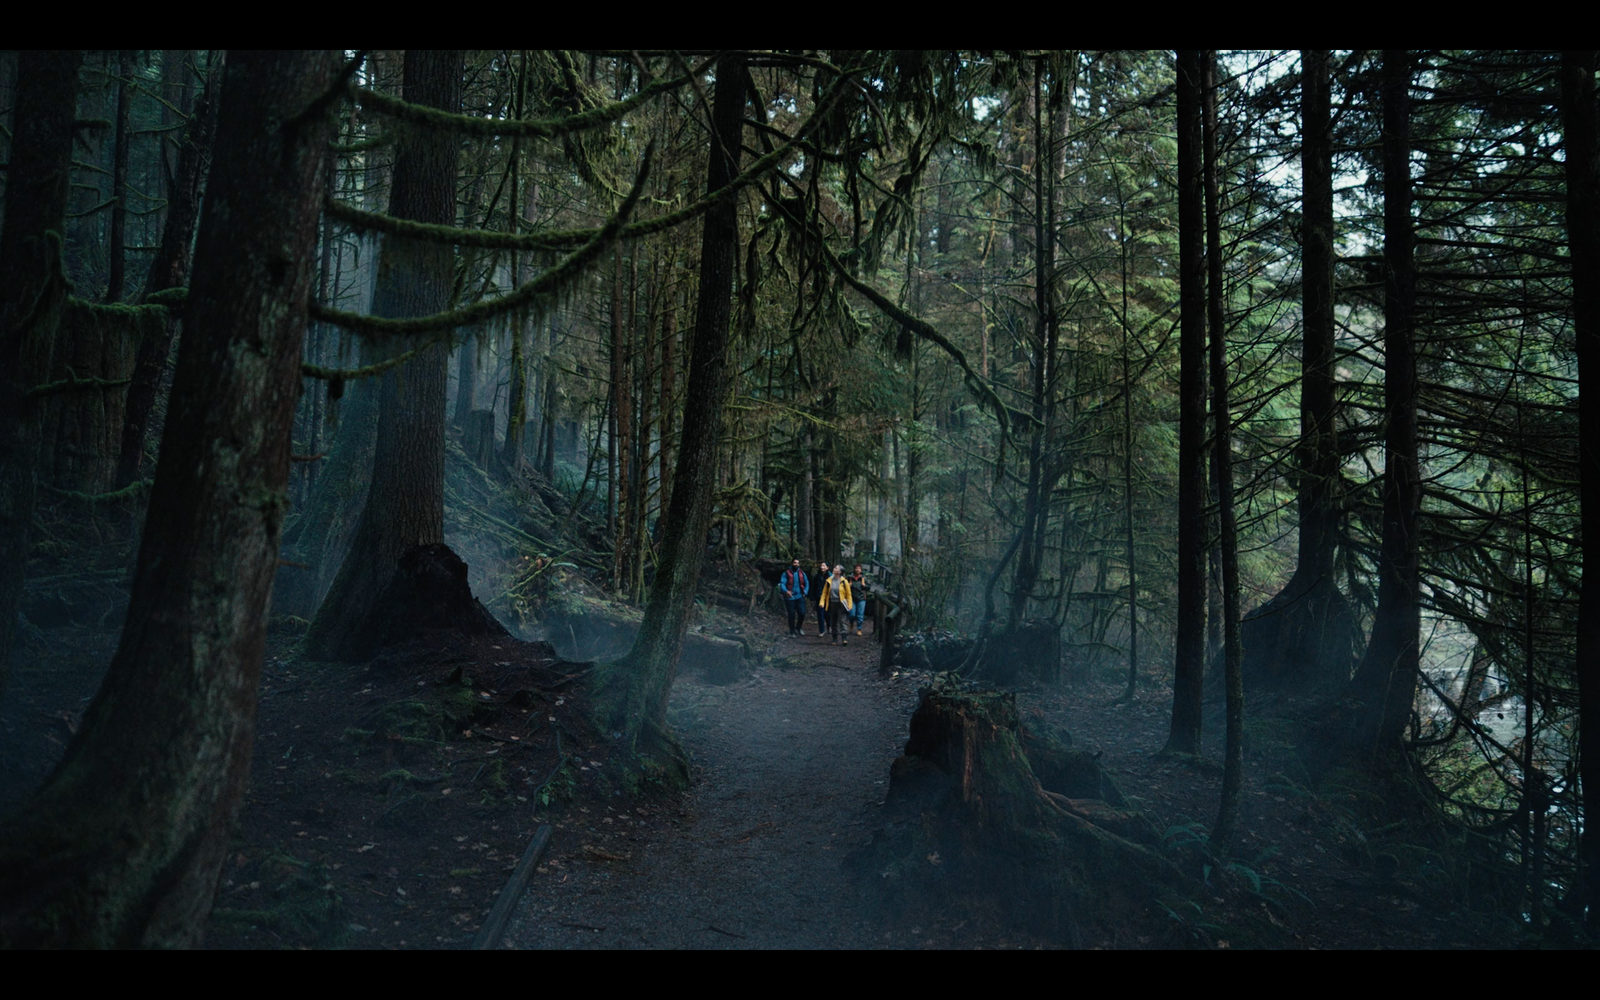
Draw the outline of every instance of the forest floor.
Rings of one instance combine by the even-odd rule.
[[[871,634],[837,648],[814,634],[789,639],[778,616],[715,614],[715,629],[742,632],[757,661],[748,675],[730,685],[712,685],[686,662],[671,700],[671,721],[692,761],[692,786],[683,793],[620,774],[608,734],[592,732],[579,699],[580,668],[552,659],[550,647],[508,639],[397,651],[363,667],[295,660],[293,636],[275,635],[265,666],[252,782],[207,938],[211,948],[467,948],[539,823],[555,831],[501,946],[509,948],[1032,948],[1053,942],[955,908],[932,920],[881,910],[845,861],[871,834],[926,673],[904,670],[880,679]],[[1253,705],[1240,841],[1233,864],[1195,876],[1188,898],[1163,901],[1172,934],[1137,940],[1152,947],[1485,948],[1514,946],[1515,927],[1454,905],[1443,860],[1389,832],[1362,829],[1355,788],[1310,785],[1291,748],[1297,705],[1260,698]],[[1074,747],[1101,753],[1100,763],[1173,845],[1195,838],[1213,819],[1220,779],[1220,725],[1210,721],[1204,759],[1186,762],[1156,756],[1166,736],[1169,692],[1151,687],[1133,704],[1114,704],[1121,685],[1108,679],[1069,686],[1031,686],[1017,693],[1023,723],[1071,733]],[[17,671],[0,707],[0,810],[18,804],[58,761],[114,649],[115,632],[73,626],[46,630],[41,637],[54,652]]]
[[[1310,710],[1294,700],[1260,696],[1247,712],[1245,773],[1237,839],[1228,862],[1218,870],[1202,871],[1192,894],[1166,916],[1195,946],[1331,949],[1449,949],[1510,947],[1518,932],[1513,924],[1494,925],[1484,914],[1468,912],[1447,897],[1437,854],[1407,843],[1406,831],[1363,828],[1362,789],[1309,780],[1293,740]],[[1210,705],[1199,759],[1160,757],[1170,729],[1171,687],[1146,688],[1133,703],[1118,703],[1124,681],[1107,679],[1065,688],[1038,686],[1018,693],[1023,725],[1044,722],[1072,734],[1074,746],[1101,754],[1099,762],[1130,802],[1153,819],[1168,846],[1197,838],[1215,821],[1221,789],[1224,728],[1220,704]]]
[[[707,683],[687,663],[673,693],[668,719],[692,761],[692,786],[663,817],[638,819],[628,803],[584,805],[556,820],[553,842],[505,936],[504,948],[848,948],[913,946],[931,940],[884,926],[843,865],[851,850],[866,841],[885,793],[890,765],[905,742],[905,724],[916,704],[916,685],[908,678],[878,679],[878,648],[866,637],[840,647],[817,635],[814,621],[803,638],[788,638],[782,620],[762,614],[748,625],[746,635],[767,654],[749,677],[726,687]]]
[[[687,670],[674,691],[670,721],[694,760],[693,786],[661,818],[634,819],[626,802],[580,809],[556,820],[554,839],[504,939],[505,948],[1028,948],[1053,946],[1050,940],[954,907],[932,919],[884,911],[846,863],[877,827],[891,763],[904,745],[907,724],[929,673],[899,670],[880,680],[872,635],[838,648],[809,628],[803,638],[787,638],[780,618],[758,615],[747,628],[769,648],[769,663],[732,687],[706,685]],[[1192,899],[1170,901],[1171,934],[1141,940],[1153,947],[1396,948],[1505,947],[1478,916],[1456,912],[1428,886],[1426,858],[1406,872],[1382,864],[1340,791],[1313,793],[1284,772],[1296,769],[1282,723],[1258,716],[1237,861],[1197,880]],[[1221,766],[1156,757],[1166,738],[1170,692],[1152,690],[1133,704],[1116,704],[1120,681],[1065,687],[1035,685],[1017,695],[1024,722],[1072,733],[1074,746],[1101,753],[1100,763],[1173,844],[1193,838],[1214,819]],[[1220,737],[1211,736],[1205,750],[1220,760]]]

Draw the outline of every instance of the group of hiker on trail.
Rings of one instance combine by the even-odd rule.
[[[778,587],[786,603],[790,636],[801,636],[807,621],[807,601],[816,586],[815,603],[819,637],[831,631],[833,644],[847,644],[852,620],[857,637],[862,635],[868,588],[861,564],[857,564],[852,574],[846,578],[842,562],[830,568],[826,562],[820,562],[817,582],[810,579],[802,568],[799,558],[795,558],[788,569],[781,574]]]

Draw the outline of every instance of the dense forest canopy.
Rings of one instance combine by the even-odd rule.
[[[267,629],[299,630],[312,660],[366,662],[384,642],[397,566],[421,545],[514,552],[509,562],[467,556],[472,589],[501,626],[530,635],[551,612],[549,579],[568,571],[643,612],[633,650],[595,673],[594,714],[644,761],[673,756],[666,710],[702,577],[771,561],[867,565],[896,630],[949,629],[971,640],[959,674],[990,679],[1026,633],[1051,684],[1114,674],[1126,700],[1171,697],[1170,754],[1198,754],[1206,699],[1226,703],[1227,775],[1210,842],[1221,852],[1235,834],[1248,700],[1288,694],[1307,704],[1302,746],[1311,773],[1374,786],[1448,825],[1507,886],[1505,908],[1542,934],[1596,922],[1600,845],[1584,813],[1600,746],[1599,606],[1583,593],[1583,508],[1595,499],[1595,407],[1582,407],[1578,380],[1600,334],[1600,181],[1593,50],[1140,51],[522,50],[267,53],[156,50],[6,53],[0,60],[0,652],[27,655],[29,580],[86,570],[129,582],[132,602],[107,679],[55,776],[3,823],[0,942],[187,945],[201,932],[246,776]],[[454,468],[566,504],[543,536],[474,505]],[[138,541],[119,556],[57,527],[88,519]]]

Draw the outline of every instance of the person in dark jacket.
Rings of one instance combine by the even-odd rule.
[[[816,607],[816,611],[819,631],[818,632],[819,638],[826,633],[827,626],[826,609],[821,599],[821,593],[819,588],[819,598]],[[830,574],[830,568],[825,561],[819,564],[818,576],[816,578],[820,587],[826,584]]]
[[[868,589],[861,564],[856,564],[853,572],[849,577],[850,590],[854,603],[851,616],[854,620],[855,634],[861,637],[864,620],[866,602],[868,595]]]
[[[800,559],[794,558],[789,569],[784,571],[780,577],[779,588],[784,598],[788,619],[790,637],[800,635],[806,621],[806,601],[809,591],[809,579],[801,568]]]

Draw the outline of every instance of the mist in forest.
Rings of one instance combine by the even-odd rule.
[[[956,50],[6,50],[0,61],[0,943],[8,947],[1195,948],[1593,946],[1600,859],[1584,793],[1600,752],[1600,613],[1583,593],[1583,511],[1599,481],[1579,381],[1600,337],[1600,172],[1593,50],[1091,50]]]

